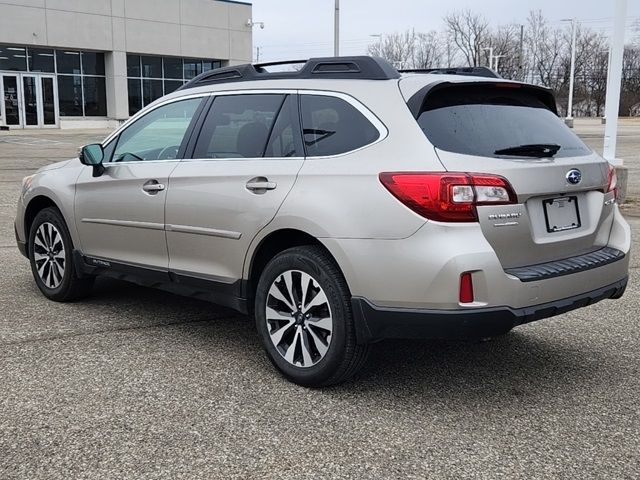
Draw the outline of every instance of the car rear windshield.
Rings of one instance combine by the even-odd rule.
[[[469,86],[468,84],[440,89],[430,92],[424,102],[417,118],[419,125],[431,143],[439,149],[456,153],[490,157],[503,157],[511,155],[495,154],[496,151],[527,145],[557,145],[561,148],[552,156],[559,157],[581,156],[589,154],[590,150],[541,99],[536,93],[522,88],[510,88],[491,86]]]

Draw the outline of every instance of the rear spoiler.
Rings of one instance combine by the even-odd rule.
[[[423,87],[410,97],[407,104],[413,116],[417,119],[427,98],[440,90],[455,87],[461,87],[465,86],[474,87],[487,86],[499,88],[519,89],[526,92],[534,95],[551,111],[555,114],[558,114],[555,98],[552,90],[548,88],[530,84],[502,81],[489,81],[457,82],[442,81],[438,82],[433,82]]]

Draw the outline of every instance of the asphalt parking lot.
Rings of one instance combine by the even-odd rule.
[[[99,281],[90,300],[62,305],[45,300],[35,286],[27,262],[14,246],[13,221],[21,178],[43,165],[73,156],[78,146],[105,137],[102,131],[0,132],[0,479],[147,478],[213,479],[316,478],[390,479],[409,478],[557,478],[640,479],[640,304],[637,255],[632,260],[630,283],[623,300],[602,302],[594,306],[518,328],[505,337],[485,342],[386,342],[376,345],[367,366],[351,383],[325,390],[308,390],[291,384],[279,377],[262,352],[250,319],[212,305],[112,280]],[[619,151],[629,167],[630,206],[640,198],[640,123],[627,123],[620,128]],[[595,148],[602,146],[602,127],[594,122],[577,122],[577,131]],[[637,253],[640,234],[640,217],[627,208]]]

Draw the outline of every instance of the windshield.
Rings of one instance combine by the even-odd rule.
[[[456,153],[490,157],[536,157],[535,151],[528,155],[526,151],[513,149],[517,147],[539,145],[556,145],[560,147],[552,156],[557,157],[567,157],[587,155],[591,153],[589,148],[534,94],[519,88],[508,88],[482,85],[478,86],[461,85],[435,91],[426,98],[417,120],[421,128],[431,143],[437,148]]]

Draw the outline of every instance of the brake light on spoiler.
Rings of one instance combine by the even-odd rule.
[[[430,220],[446,222],[474,222],[478,221],[476,206],[485,205],[500,205],[517,203],[517,197],[512,187],[504,177],[489,174],[458,172],[384,172],[379,174],[380,181],[399,201],[418,214]]]

